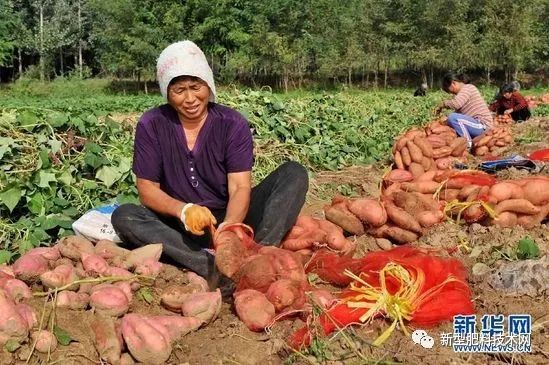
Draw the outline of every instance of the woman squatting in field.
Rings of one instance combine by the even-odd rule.
[[[445,92],[455,95],[453,99],[444,101],[435,109],[438,114],[443,108],[456,110],[448,116],[448,125],[452,127],[459,136],[466,138],[469,148],[472,148],[472,139],[482,134],[488,129],[492,127],[493,118],[487,104],[476,87],[468,82],[464,75],[457,75],[453,73],[449,73],[444,76],[442,86]]]
[[[234,288],[232,281],[217,272],[214,263],[214,254],[210,249],[213,227],[219,229],[225,224],[243,222],[254,229],[256,241],[264,245],[278,245],[295,222],[303,204],[308,187],[308,174],[303,166],[295,162],[285,162],[252,189],[251,174],[254,159],[252,134],[247,121],[241,114],[230,108],[216,103],[216,92],[213,75],[202,50],[190,40],[170,44],[160,55],[157,64],[157,77],[162,95],[166,98],[167,104],[149,110],[143,114],[136,128],[134,148],[133,171],[137,178],[137,188],[142,205],[126,204],[119,207],[112,215],[112,223],[119,237],[128,245],[140,246],[152,243],[162,243],[165,259],[176,265],[193,271],[208,280],[211,287],[220,287],[224,297],[229,298]]]
[[[523,96],[516,90],[512,84],[506,84],[501,87],[499,97],[490,106],[490,110],[495,112],[499,115],[506,114],[510,115],[514,121],[525,121],[529,119],[531,115],[527,102]]]

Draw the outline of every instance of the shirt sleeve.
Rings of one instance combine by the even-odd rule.
[[[234,129],[230,133],[228,140],[225,159],[227,173],[231,173],[247,171],[251,171],[253,166],[253,140],[251,132],[247,122],[243,117],[241,120],[235,121],[236,124]]]
[[[134,144],[133,171],[138,178],[141,178],[155,182],[160,182],[162,167],[162,163],[159,143],[151,121],[144,116],[137,125]]]
[[[453,99],[444,101],[443,104],[447,107],[452,109],[457,110],[461,109],[469,100],[471,96],[471,92],[469,88],[463,87],[462,88],[458,93]]]
[[[514,93],[515,103],[516,104],[513,108],[514,111],[518,111],[523,109],[528,108],[528,104],[526,100],[522,95],[518,93]]]
[[[491,105],[490,103],[489,109],[492,111],[497,112],[500,107],[500,102],[501,101],[498,100],[494,101]]]

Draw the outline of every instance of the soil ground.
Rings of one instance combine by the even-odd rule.
[[[249,331],[237,317],[229,304],[224,304],[219,318],[206,327],[184,337],[176,343],[169,364],[247,364],[392,364],[396,363],[415,364],[549,364],[549,308],[547,298],[549,294],[548,270],[539,275],[534,295],[516,295],[496,288],[491,279],[493,272],[501,265],[514,259],[504,254],[512,251],[520,239],[529,236],[539,245],[541,257],[549,253],[549,230],[546,224],[531,230],[521,228],[503,229],[478,225],[464,226],[446,222],[435,227],[413,245],[438,249],[439,253],[461,259],[470,272],[469,283],[474,293],[473,297],[478,319],[484,314],[529,314],[533,317],[532,352],[527,354],[457,354],[449,347],[442,346],[439,341],[441,333],[452,332],[452,324],[448,323],[426,330],[435,340],[434,349],[425,349],[415,343],[398,328],[381,347],[374,347],[370,344],[390,323],[380,319],[367,326],[349,328],[333,336],[316,342],[314,347],[308,353],[295,353],[288,348],[285,341],[294,330],[303,324],[300,319],[279,321],[269,332],[256,333]],[[321,172],[312,177],[310,193],[302,213],[322,217],[322,207],[336,193],[378,197],[381,178],[387,166],[350,167],[339,172]],[[91,341],[89,325],[92,312],[58,311],[57,324],[69,332],[74,341],[68,346],[62,346],[53,354],[50,363],[69,364],[101,364]],[[549,119],[537,119],[514,127],[518,142],[509,151],[526,155],[536,149],[549,147]],[[154,285],[155,300],[151,305],[135,297],[130,311],[149,314],[169,313],[158,305],[160,292],[165,285],[185,282],[186,274],[168,265]],[[0,364],[23,364],[31,350],[27,344],[14,354],[0,353]],[[356,239],[358,244],[357,256],[379,249],[372,238],[364,236]],[[513,169],[498,173],[500,178],[518,177],[527,173]],[[39,314],[44,304],[35,298],[31,304]],[[32,359],[30,363],[46,363],[44,354]],[[480,265],[484,270],[472,270],[476,263],[485,263],[487,267]]]

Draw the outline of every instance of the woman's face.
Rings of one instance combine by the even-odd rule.
[[[461,88],[461,83],[455,80],[452,82],[448,88],[449,93],[453,94],[457,94]]]
[[[506,92],[502,94],[505,99],[510,99],[512,95],[512,92]]]
[[[169,86],[168,95],[168,102],[177,112],[181,119],[185,122],[200,122],[207,116],[207,108],[210,91],[208,86],[203,80],[196,78],[185,78],[175,82]]]

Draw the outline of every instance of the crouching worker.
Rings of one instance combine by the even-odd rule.
[[[490,105],[490,110],[497,113],[497,115],[507,114],[515,121],[525,121],[529,119],[531,115],[527,102],[523,96],[516,90],[512,84],[506,84],[501,87],[498,99]]]
[[[308,174],[303,166],[295,162],[287,162],[280,166],[255,187],[251,186],[251,173],[253,162],[253,139],[247,120],[234,109],[215,103],[216,91],[212,72],[201,49],[190,40],[171,44],[160,54],[157,64],[157,77],[162,95],[166,98],[167,104],[152,109],[144,113],[136,128],[134,147],[133,170],[137,178],[137,188],[142,205],[126,204],[115,210],[112,216],[112,223],[119,237],[129,245],[140,246],[152,243],[163,243],[164,259],[171,263],[188,269],[206,278],[212,287],[220,287],[224,297],[229,297],[234,287],[228,278],[219,276],[214,264],[214,253],[208,248],[212,245],[211,228],[230,223],[244,222],[254,229],[256,242],[266,245],[278,245],[295,222],[304,202],[308,186]]]
[[[493,118],[487,104],[476,87],[468,82],[464,75],[457,75],[453,73],[449,73],[444,76],[442,86],[445,92],[455,95],[453,99],[444,101],[434,109],[437,114],[444,109],[452,109],[456,111],[448,115],[448,125],[454,129],[459,136],[466,138],[470,149],[472,146],[472,139],[477,136],[483,133],[492,126]]]

